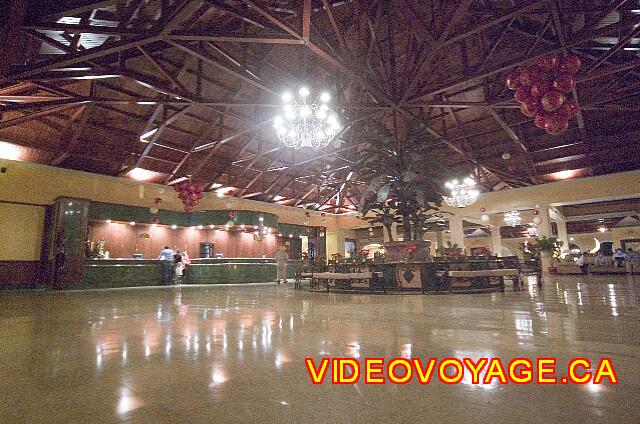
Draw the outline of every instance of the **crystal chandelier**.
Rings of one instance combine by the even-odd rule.
[[[461,183],[456,179],[448,182],[444,185],[451,191],[451,197],[443,196],[444,201],[450,206],[462,208],[474,204],[479,196],[479,191],[474,188],[476,184],[475,180],[467,176]]]
[[[274,120],[274,127],[280,140],[288,147],[296,149],[304,147],[311,147],[315,149],[321,149],[327,146],[342,128],[339,122],[337,114],[328,106],[331,96],[324,91],[315,101],[310,101],[310,92],[308,88],[304,87],[299,90],[297,99],[290,93],[286,93],[281,97],[284,103],[283,110],[283,116],[277,116]]]
[[[512,211],[510,212],[506,212],[504,215],[504,220],[506,224],[511,226],[514,227],[520,224],[522,219],[519,212],[517,211]]]

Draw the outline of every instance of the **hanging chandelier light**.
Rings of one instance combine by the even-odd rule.
[[[529,237],[537,237],[538,235],[538,227],[534,223],[530,223],[526,231]]]
[[[274,127],[280,140],[288,147],[296,149],[304,147],[311,147],[315,149],[321,149],[327,146],[342,128],[337,115],[328,105],[332,97],[324,91],[316,100],[311,100],[309,88],[303,87],[298,92],[298,98],[288,92],[282,96],[283,104],[283,115],[274,118]]]
[[[504,220],[506,224],[511,226],[514,227],[520,224],[522,220],[518,211],[513,211],[509,212],[504,213]]]
[[[444,201],[450,206],[461,208],[472,205],[476,202],[480,192],[475,188],[476,182],[471,177],[466,177],[461,183],[456,179],[448,182],[444,185],[451,191],[451,197],[443,196]]]

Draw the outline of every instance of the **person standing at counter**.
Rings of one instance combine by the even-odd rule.
[[[176,250],[176,252],[174,256],[174,268],[175,278],[174,283],[178,285],[181,284],[184,270],[185,269],[185,265],[183,261],[183,256],[180,251],[181,250]]]
[[[161,261],[162,267],[162,280],[164,285],[171,285],[174,257],[174,253],[172,249],[168,246],[164,246],[157,259]]]
[[[287,266],[288,256],[286,252],[286,248],[283,246],[281,246],[275,256],[276,263],[277,269],[277,283],[286,282],[286,270]]]

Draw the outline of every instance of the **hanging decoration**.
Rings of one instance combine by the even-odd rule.
[[[506,86],[515,92],[514,97],[521,104],[520,109],[524,115],[534,120],[534,124],[539,128],[544,129],[548,134],[559,135],[568,129],[568,121],[576,116],[579,111],[579,107],[577,102],[570,93],[575,89],[576,83],[575,75],[581,66],[580,57],[572,55],[562,58],[555,54],[541,57],[536,64],[510,73],[506,80]]]
[[[310,90],[303,86],[298,92],[298,99],[289,92],[282,95],[283,105],[283,116],[274,117],[274,127],[280,140],[288,147],[296,149],[304,147],[311,147],[315,149],[321,149],[327,146],[342,129],[337,113],[329,107],[330,95],[324,91],[315,101],[310,99]]]
[[[531,223],[528,227],[526,231],[529,237],[537,237],[538,235],[538,226],[533,223]]]
[[[310,221],[311,213],[307,211],[306,213],[305,211],[305,218],[303,222],[303,223],[305,226],[309,225]]]
[[[475,188],[476,182],[472,178],[468,177],[461,182],[456,179],[450,181],[445,184],[451,193],[451,197],[443,196],[444,201],[450,206],[454,207],[463,208],[471,205],[476,202],[480,192]]]
[[[189,182],[183,182],[175,185],[175,189],[184,205],[184,210],[189,213],[193,211],[193,209],[199,202],[203,197],[204,185],[200,184],[193,184]]]
[[[150,213],[155,214],[157,214],[159,211],[159,205],[161,204],[162,200],[162,199],[158,197],[154,199],[154,206],[150,207]]]
[[[228,230],[232,229],[235,225],[236,219],[236,212],[232,210],[228,214],[230,219],[226,222],[225,226],[227,230]]]
[[[506,224],[511,226],[514,227],[520,224],[522,220],[518,211],[513,211],[509,212],[504,213],[504,220]]]

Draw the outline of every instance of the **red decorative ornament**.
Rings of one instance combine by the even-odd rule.
[[[518,71],[514,71],[507,76],[506,81],[506,86],[511,90],[516,90],[521,86],[520,79],[519,81],[520,74]]]
[[[552,135],[559,135],[568,128],[568,120],[574,118],[579,111],[578,103],[567,94],[571,92],[576,88],[576,80],[575,75],[581,66],[581,61],[578,56],[572,55],[562,58],[552,53],[538,59],[535,65],[511,72],[507,77],[505,82],[508,88],[515,91],[514,97],[520,104],[520,111],[526,116],[532,118],[535,125]]]
[[[548,119],[545,125],[545,130],[551,135],[558,135],[562,133],[567,130],[568,126],[568,122],[567,118],[561,115],[557,114]]]
[[[552,112],[557,110],[564,102],[566,98],[562,93],[555,91],[550,91],[543,96],[541,100],[541,105],[543,110],[547,112]]]
[[[519,77],[520,83],[525,86],[530,86],[539,81],[540,77],[539,73],[537,68],[531,67],[530,68],[526,68],[521,71]]]
[[[538,210],[534,210],[533,213],[535,215],[539,215],[540,212]]]
[[[526,87],[521,87],[516,90],[514,98],[520,103],[523,103],[528,99],[531,97],[530,92],[530,90]]]
[[[579,105],[575,99],[569,99],[558,109],[557,113],[564,116],[568,119],[572,119],[576,116],[579,111]]]
[[[574,89],[576,84],[575,79],[573,75],[568,73],[561,73],[554,79],[553,86],[554,90],[565,94],[570,92]]]
[[[152,224],[159,224],[160,221],[158,217],[153,217],[151,221]]]
[[[581,66],[581,62],[580,58],[576,55],[571,55],[561,59],[559,68],[561,72],[567,72],[571,74],[575,74]]]
[[[521,108],[520,109],[521,111],[525,116],[533,118],[537,113],[539,111],[540,105],[539,101],[534,98],[530,98],[521,104]]]
[[[557,55],[547,55],[538,59],[537,66],[544,72],[550,72],[557,68],[560,62]]]
[[[547,118],[547,114],[543,112],[544,113],[539,113],[535,115],[534,122],[535,126],[541,129],[544,129],[546,122]]]
[[[234,218],[236,216],[236,212],[232,210],[233,211],[229,211],[229,217]]]
[[[201,184],[194,184],[183,182],[176,185],[174,189],[178,192],[178,196],[184,205],[184,210],[189,213],[193,211],[193,209],[199,202],[203,197],[204,186]]]
[[[482,212],[486,212],[486,208],[485,207],[481,207],[483,208],[480,208],[481,213]]]
[[[535,98],[539,98],[543,96],[545,94],[552,90],[552,85],[550,82],[542,80],[542,81],[537,82],[532,86],[531,91],[531,95]]]

